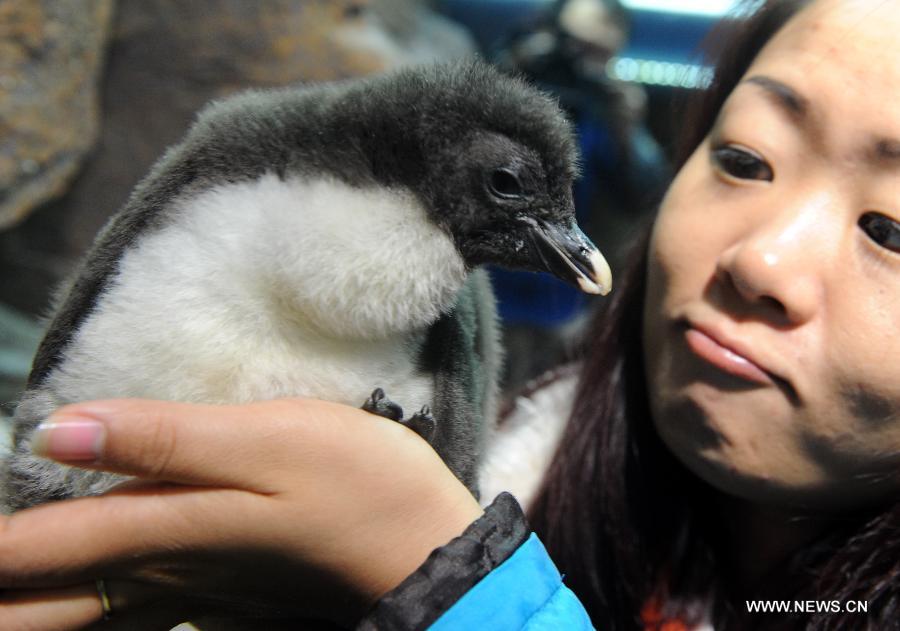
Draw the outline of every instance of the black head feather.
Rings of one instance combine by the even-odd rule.
[[[436,222],[450,232],[467,261],[473,265],[488,262],[529,268],[527,257],[518,257],[516,244],[525,241],[519,216],[528,215],[536,219],[565,223],[575,221],[570,188],[578,170],[578,155],[573,130],[554,99],[515,77],[506,76],[487,64],[472,62],[413,68],[363,84],[346,95],[335,112],[341,129],[354,131],[374,176],[381,184],[401,184],[418,193]]]

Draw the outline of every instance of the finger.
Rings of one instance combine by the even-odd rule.
[[[107,617],[88,627],[89,631],[156,631],[171,629],[193,617],[189,613],[190,607],[183,595],[169,591],[165,587],[127,581],[106,581],[110,607]]]
[[[32,449],[38,454],[82,467],[111,471],[150,479],[197,485],[211,485],[269,492],[267,481],[280,464],[295,467],[308,441],[302,440],[303,432],[330,420],[321,417],[333,415],[333,407],[368,417],[366,413],[343,406],[323,406],[320,402],[297,400],[276,401],[237,406],[216,406],[133,399],[89,402],[61,408],[39,427],[32,440]]]
[[[105,586],[111,606],[109,610],[104,609],[96,580],[72,586],[51,589],[33,590],[11,590],[0,595],[0,631],[27,629],[37,631],[44,629],[58,631],[73,629],[94,628],[110,631],[121,629],[131,631],[169,629],[187,617],[181,607],[160,605],[161,596],[160,589],[138,583],[106,581]]]
[[[0,518],[0,588],[29,588],[68,585],[103,577],[126,577],[143,578],[141,570],[172,553],[186,554],[185,541],[198,550],[229,544],[235,533],[252,526],[241,523],[254,515],[265,517],[266,503],[264,498],[242,491],[201,487],[145,487],[111,495],[78,499],[43,505]],[[120,567],[122,560],[128,560],[128,570]]]
[[[57,630],[80,629],[103,618],[103,611],[95,584],[91,583],[55,589],[35,591],[7,591],[0,596],[0,631],[19,629],[40,630]]]

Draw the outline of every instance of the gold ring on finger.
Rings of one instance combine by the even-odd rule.
[[[103,620],[109,620],[111,616],[112,612],[110,601],[107,591],[105,581],[102,579],[96,579],[96,588],[101,604],[103,616]]]

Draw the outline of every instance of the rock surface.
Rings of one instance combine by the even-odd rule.
[[[39,204],[63,192],[96,138],[98,126],[98,101],[96,87],[102,64],[102,55],[111,15],[112,0],[6,0],[0,4],[0,229],[13,225]]]

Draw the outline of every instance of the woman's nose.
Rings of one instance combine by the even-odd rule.
[[[786,326],[802,324],[813,317],[821,302],[823,273],[834,245],[828,227],[834,223],[823,217],[823,200],[819,199],[775,213],[763,215],[760,220],[749,224],[739,239],[724,251],[717,262],[716,278],[758,315],[773,319]]]

